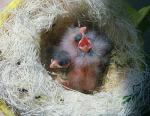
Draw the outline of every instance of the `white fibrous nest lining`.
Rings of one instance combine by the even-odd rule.
[[[120,15],[124,15],[124,12],[119,0],[111,1],[113,0],[24,0],[21,6],[17,9],[11,12],[11,15],[0,30],[0,97],[4,100],[13,108],[19,110],[20,115],[59,116],[61,115],[66,116],[82,116],[117,115],[123,116],[131,113],[136,109],[130,107],[126,104],[123,104],[123,96],[133,94],[132,88],[134,84],[141,84],[149,75],[148,71],[143,74],[140,70],[141,64],[144,64],[143,56],[135,28],[131,25],[125,17]],[[82,22],[96,23],[100,31],[104,32],[112,42],[113,48],[111,55],[111,62],[106,75],[107,80],[103,86],[105,89],[92,95],[85,94],[75,91],[70,91],[66,90],[53,80],[41,63],[40,50],[41,34],[45,31],[52,31],[52,25],[58,21],[62,20],[66,17],[74,17],[74,20],[79,20]],[[131,102],[132,106],[134,105],[134,101]],[[114,82],[116,86],[113,86]]]

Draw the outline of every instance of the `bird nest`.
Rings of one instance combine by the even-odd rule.
[[[142,64],[144,64],[143,55],[136,30],[129,22],[124,11],[120,6],[120,1],[102,0],[34,0],[24,0],[22,4],[16,10],[12,11],[10,17],[0,30],[0,81],[0,97],[4,100],[16,111],[23,115],[47,115],[45,116],[54,115],[105,115],[115,115],[119,114],[123,115],[130,112],[126,112],[127,107],[122,104],[123,100],[122,101],[123,96],[128,95],[130,91],[129,91],[134,84],[139,82],[138,78],[141,73],[135,76],[141,69]],[[47,51],[51,53],[51,47],[58,44],[62,36],[67,28],[72,25],[76,25],[79,20],[81,24],[88,26],[91,29],[95,29],[106,34],[112,43],[113,49],[110,55],[110,62],[103,78],[103,83],[99,91],[95,92],[91,95],[84,94],[77,91],[70,91],[66,90],[59,84],[53,80],[49,73],[49,69],[48,67],[50,63],[51,54],[48,54]],[[129,82],[133,82],[128,87],[125,85]],[[124,87],[129,89],[125,92]],[[132,81],[129,79],[132,78]]]

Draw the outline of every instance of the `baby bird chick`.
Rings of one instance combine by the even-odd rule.
[[[80,28],[71,28],[67,31],[60,44],[59,49],[61,52],[56,51],[54,52],[58,55],[54,55],[52,61],[50,65],[50,68],[66,68],[70,67],[69,71],[67,74],[67,80],[63,80],[59,79],[59,83],[60,83],[69,88],[77,90],[83,92],[88,91],[92,91],[97,87],[99,78],[105,67],[105,65],[108,60],[107,55],[110,51],[111,50],[111,46],[107,39],[107,37],[103,34],[99,35],[94,31],[90,31],[86,33],[86,27],[82,27]]]

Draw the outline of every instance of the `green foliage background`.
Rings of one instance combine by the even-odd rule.
[[[136,10],[138,9],[133,8],[130,4],[126,2],[126,8],[128,13],[129,13],[131,21],[132,21],[135,26],[143,32],[147,29],[146,28],[150,25],[150,22],[148,20],[148,18],[147,18],[150,13],[150,4],[146,5],[148,6],[141,7],[143,8]],[[138,0],[132,0],[135,1],[140,1]]]
[[[143,46],[145,53],[145,58],[149,68],[150,68],[150,0],[124,0],[125,2],[126,9],[130,16],[130,18],[133,23],[136,27],[138,32],[141,37],[143,42]]]
[[[125,6],[127,11],[129,15],[129,17],[132,22],[136,27],[139,32],[139,36],[140,35],[142,39],[143,37],[145,52],[145,57],[150,68],[150,33],[148,34],[146,34],[148,36],[144,36],[146,35],[144,34],[150,32],[150,4],[150,0],[142,0],[144,1],[140,0],[126,0]],[[126,96],[123,97],[123,104],[125,104],[135,99],[137,95],[136,93],[134,94],[133,94]],[[150,105],[147,106],[149,107],[144,106],[143,109],[142,116],[150,116]],[[142,7],[138,8],[135,8],[133,4],[141,4],[142,2],[146,2],[142,4],[145,4],[140,6]]]

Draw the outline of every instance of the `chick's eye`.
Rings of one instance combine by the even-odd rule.
[[[82,36],[81,34],[77,34],[74,38],[75,41],[78,42],[81,40]]]
[[[66,65],[68,63],[64,60],[60,61],[59,60],[59,65],[62,66]]]

